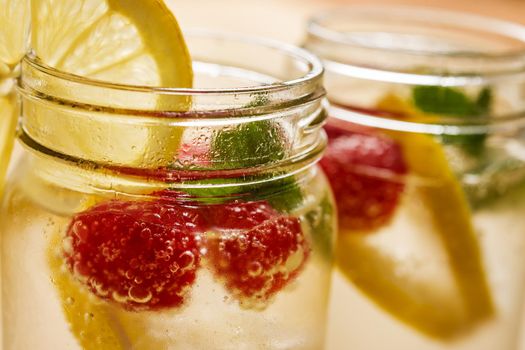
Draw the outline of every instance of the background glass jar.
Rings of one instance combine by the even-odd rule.
[[[319,15],[310,22],[305,46],[323,58],[326,71],[326,86],[332,106],[327,130],[330,140],[325,158],[321,162],[333,187],[339,211],[339,237],[336,254],[340,273],[336,274],[332,297],[329,349],[515,349],[521,311],[525,273],[525,174],[523,135],[525,120],[525,28],[515,24],[463,14],[412,8],[351,7]]]
[[[4,349],[50,348],[55,349],[169,349],[319,349],[324,340],[328,288],[330,283],[334,221],[331,194],[322,174],[316,165],[326,144],[322,126],[325,116],[321,62],[300,49],[265,41],[196,31],[187,38],[194,60],[195,88],[188,90],[123,86],[88,80],[48,68],[34,57],[24,58],[19,86],[22,103],[21,129],[18,141],[26,150],[8,182],[1,216]]]

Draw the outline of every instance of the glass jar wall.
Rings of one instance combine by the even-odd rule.
[[[310,22],[305,46],[323,58],[326,70],[326,88],[332,105],[327,130],[330,140],[326,155],[321,163],[334,189],[339,213],[339,238],[336,252],[338,267],[332,297],[329,349],[514,349],[520,323],[525,275],[525,172],[523,135],[525,123],[525,28],[519,25],[465,14],[404,7],[352,7],[319,15]]]
[[[187,37],[196,72],[194,89],[151,88],[108,84],[63,73],[42,64],[35,56],[24,58],[19,86],[22,105],[21,127],[18,142],[25,149],[7,184],[0,222],[2,238],[3,349],[169,349],[317,349],[323,346],[330,279],[335,214],[328,184],[316,164],[326,146],[322,126],[326,114],[320,62],[305,51],[272,42],[236,36],[196,32]]]

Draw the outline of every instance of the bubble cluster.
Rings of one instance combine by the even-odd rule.
[[[95,206],[73,218],[63,242],[66,265],[78,280],[82,282],[98,297],[120,304],[129,310],[154,309],[178,306],[182,304],[196,278],[196,271],[201,262],[196,236],[202,229],[202,224],[199,214],[185,207],[150,201],[139,202],[110,201]]]
[[[269,206],[266,202],[253,202],[245,204],[236,204],[236,208],[228,208],[215,214],[215,220],[219,219],[220,214],[225,215],[225,220],[216,221],[221,234],[209,239],[208,246],[208,257],[217,279],[222,281],[230,292],[239,302],[242,307],[253,309],[264,309],[273,296],[293,281],[299,274],[303,268],[310,254],[310,246],[304,236],[299,219],[282,215]]]
[[[96,205],[74,217],[62,242],[62,251],[67,267],[74,277],[100,298],[120,305],[129,311],[154,310],[183,306],[195,282],[197,271],[205,260],[217,279],[244,308],[264,308],[270,299],[298,276],[310,254],[310,247],[302,231],[300,220],[277,211],[264,201],[245,202],[235,201],[225,204],[195,207],[184,206],[177,202],[164,199],[157,201],[110,201]]]

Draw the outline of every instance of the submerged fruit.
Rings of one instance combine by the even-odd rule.
[[[410,192],[418,206],[423,206],[428,215],[430,232],[438,241],[443,250],[445,260],[441,262],[451,275],[450,286],[439,285],[433,278],[427,279],[422,275],[418,276],[417,272],[426,271],[419,266],[413,266],[417,271],[403,273],[404,269],[403,261],[396,254],[395,247],[388,245],[382,249],[378,244],[377,236],[347,235],[341,237],[337,247],[337,262],[341,270],[348,279],[374,302],[396,318],[427,335],[441,339],[450,339],[462,334],[475,324],[487,319],[494,314],[494,306],[483,264],[478,238],[473,225],[471,212],[461,185],[456,178],[450,166],[443,148],[432,136],[410,132],[400,132],[390,131],[389,136],[395,140],[401,147],[403,157],[411,174],[425,182],[417,185],[414,192]],[[420,122],[426,117],[407,101],[394,94],[388,94],[378,101],[378,109],[409,121]],[[452,295],[442,292],[442,287],[450,288]],[[412,229],[419,233],[422,228],[415,225],[415,220]],[[410,247],[409,242],[402,242],[401,246]],[[427,256],[425,260],[431,261],[437,257]]]
[[[262,202],[236,203],[211,208],[211,218],[214,230],[218,231],[218,237],[209,237],[207,242],[208,254],[212,268],[217,278],[223,282],[230,293],[237,298],[242,306],[247,308],[260,307],[265,307],[270,299],[289,284],[299,275],[309,256],[310,250],[309,244],[304,236],[299,219],[279,214],[266,203]]]
[[[376,229],[387,223],[395,211],[404,188],[401,176],[407,173],[407,169],[400,145],[395,141],[385,136],[370,133],[368,134],[349,131],[330,126],[326,129],[330,140],[324,157],[320,163],[330,182],[338,205],[339,224],[342,231],[368,231]]]
[[[141,202],[110,201],[95,206],[75,216],[68,229],[64,241],[64,252],[66,264],[74,276],[99,297],[121,305],[126,309],[135,310],[145,309],[150,310],[181,306],[196,278],[196,271],[200,263],[200,256],[198,248],[198,233],[204,229],[202,216],[193,209],[162,202],[149,201]]]

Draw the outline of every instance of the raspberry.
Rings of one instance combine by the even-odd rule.
[[[403,157],[400,145],[393,140],[381,135],[331,128],[327,132],[331,138],[324,157],[320,163],[329,180],[336,198],[338,209],[340,228],[344,230],[357,230],[366,231],[376,229],[388,223],[396,209],[400,195],[404,188],[404,184],[399,177],[407,173],[407,167]]]
[[[95,206],[75,216],[68,229],[64,241],[64,253],[67,266],[77,279],[87,286],[97,297],[117,303],[129,310],[151,310],[181,306],[196,278],[196,270],[200,263],[198,232],[205,230],[204,221],[196,210],[164,201],[119,201],[113,200]]]
[[[212,208],[210,217],[216,229],[219,233],[217,237],[209,237],[207,245],[209,258],[213,269],[218,279],[223,281],[231,294],[239,300],[241,306],[247,308],[264,308],[269,300],[297,277],[303,268],[310,254],[310,247],[304,236],[299,219],[280,214],[264,201],[228,204]]]
[[[208,207],[207,213],[207,217],[210,224],[221,229],[250,229],[263,222],[279,215],[280,214],[265,201],[258,201],[248,202],[234,201],[234,202]]]

